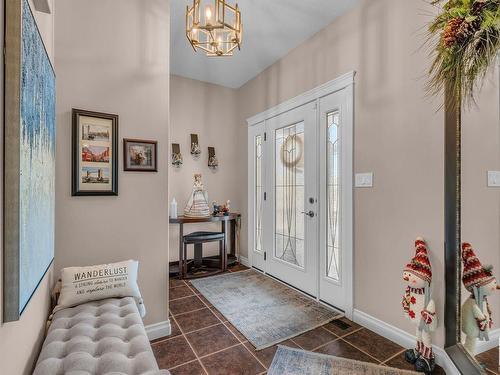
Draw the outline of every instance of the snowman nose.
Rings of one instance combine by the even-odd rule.
[[[498,290],[500,290],[500,285],[497,285],[496,288]]]
[[[404,276],[404,278],[402,278],[406,281],[409,281],[409,277],[408,276]],[[500,289],[500,287],[499,288],[498,286],[496,287]]]

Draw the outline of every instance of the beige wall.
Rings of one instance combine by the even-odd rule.
[[[428,64],[427,51],[419,48],[424,40],[423,27],[429,19],[430,8],[422,1],[381,0],[377,1],[365,0],[358,6],[335,21],[240,89],[239,96],[241,116],[239,122],[241,149],[245,147],[246,132],[245,119],[279,103],[352,70],[357,72],[355,79],[355,172],[374,172],[374,188],[355,190],[354,201],[355,224],[354,229],[354,304],[356,309],[411,333],[415,330],[403,317],[400,303],[403,292],[401,270],[413,254],[413,240],[420,234],[428,240],[434,272],[433,287],[439,315],[442,322],[444,305],[443,246],[443,115],[437,101],[432,102],[424,97],[425,74]],[[444,345],[444,327],[442,323],[434,338],[438,345]],[[240,179],[246,181],[246,161],[242,159]]]
[[[145,319],[146,325],[167,320],[168,268],[168,187],[167,180],[169,108],[169,0],[57,0],[56,20],[57,110],[56,253],[55,270],[66,266],[87,265],[131,259],[139,259],[139,283],[148,312]],[[119,126],[119,197],[71,197],[71,108],[77,108],[119,114]],[[122,137],[158,140],[158,173],[124,172],[122,162]]]
[[[53,284],[53,267],[51,266],[36,291],[19,321],[4,324],[0,323],[0,360],[2,371],[7,374],[31,374],[35,362],[44,336],[45,324],[50,308],[50,290]],[[53,42],[54,26],[54,16],[34,11],[34,15],[50,58],[54,63],[54,46]],[[2,24],[0,28],[0,40],[3,40],[3,30],[4,10],[2,1],[0,16]],[[0,90],[0,113],[3,113],[3,90]],[[0,72],[0,84],[3,88],[3,68]],[[1,264],[3,257],[0,251],[0,274],[3,268]],[[0,137],[3,137],[3,125],[0,129]],[[0,290],[2,290],[2,283],[3,277],[0,277]],[[2,309],[2,298],[0,298],[0,312]],[[3,53],[0,58],[3,67]],[[0,163],[0,171],[3,167],[3,163]],[[3,149],[0,153],[3,156]],[[30,0],[30,5],[34,8]],[[4,147],[1,142],[0,147]]]
[[[178,203],[178,213],[182,214],[193,185],[193,173],[199,173],[203,174],[203,183],[209,194],[209,201],[225,202],[230,199],[232,211],[240,211],[246,203],[245,197],[241,193],[243,183],[239,180],[240,168],[247,168],[240,162],[246,158],[246,148],[239,148],[241,135],[238,126],[236,90],[172,75],[170,83],[170,116],[171,120],[170,137],[170,143],[179,143],[185,164],[180,168],[176,168],[169,164],[170,175],[169,202],[175,197]],[[177,225],[170,225],[170,261],[178,260],[178,251],[179,229]],[[202,153],[199,159],[194,159],[190,153],[190,133],[198,134]],[[219,161],[219,167],[215,172],[207,167],[209,146],[215,147],[217,157]],[[220,230],[220,225],[204,225],[198,224],[185,226],[184,231],[188,233],[199,230]],[[205,245],[207,249],[206,254],[212,255],[217,253],[217,243]]]

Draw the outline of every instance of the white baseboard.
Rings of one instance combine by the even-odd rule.
[[[146,331],[149,341],[168,336],[171,334],[171,325],[169,320],[161,322],[145,326]]]
[[[240,256],[239,259],[240,263],[244,265],[245,266],[250,268],[251,266],[248,258],[246,257]]]
[[[489,332],[489,341],[478,341],[476,347],[476,354],[479,354],[487,351],[496,347],[500,345],[500,329],[496,329]]]
[[[355,309],[353,315],[353,321],[392,341],[406,348],[413,348],[415,345],[415,337],[407,332],[400,329],[360,311]],[[436,363],[444,369],[447,375],[460,375],[460,373],[455,366],[443,348],[433,345],[433,350],[436,359]]]

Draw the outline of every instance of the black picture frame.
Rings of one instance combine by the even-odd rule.
[[[157,161],[157,141],[150,140],[134,139],[129,139],[123,138],[123,165],[124,171],[143,172],[158,172]],[[147,167],[136,167],[129,165],[129,160],[128,156],[129,150],[129,144],[141,144],[145,145],[152,146],[153,150],[153,154],[151,160],[152,164],[151,167],[145,166]]]
[[[104,113],[73,108],[72,111],[72,196],[118,196],[118,130],[119,116],[115,114]],[[111,157],[109,169],[110,171],[109,180],[109,189],[81,189],[80,184],[82,155],[80,141],[80,116],[92,117],[96,119],[107,120],[111,121],[111,139],[109,139],[109,146],[111,150]]]

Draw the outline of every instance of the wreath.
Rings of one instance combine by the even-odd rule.
[[[497,57],[500,47],[500,0],[434,0],[430,3],[440,7],[440,12],[428,27],[429,37],[429,42],[433,44],[433,62],[430,69],[430,78],[427,89],[431,95],[439,95],[444,89],[452,91],[450,99],[460,103],[464,101],[473,101],[475,90],[486,74],[489,67]]]

